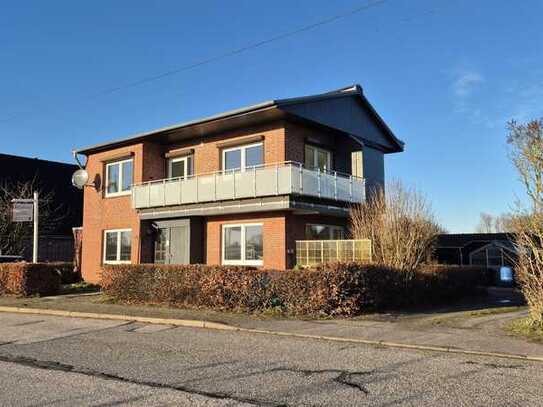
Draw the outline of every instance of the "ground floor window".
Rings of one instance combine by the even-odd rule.
[[[130,263],[131,255],[131,229],[118,229],[116,230],[108,230],[104,231],[104,263],[112,264],[125,263]]]
[[[333,225],[311,224],[306,224],[305,236],[306,240],[340,240],[345,238],[345,231],[344,227],[340,226]]]
[[[259,266],[263,264],[263,241],[262,224],[240,224],[236,225],[223,225],[222,230],[222,263],[236,265],[254,265]]]

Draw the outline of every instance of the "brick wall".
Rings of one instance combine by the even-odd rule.
[[[208,217],[206,220],[205,236],[206,242],[206,264],[221,264],[221,255],[222,225],[227,224],[250,223],[263,223],[263,258],[264,262],[263,267],[274,269],[284,269],[287,267],[286,258],[286,214],[281,212],[271,212],[266,214],[261,214],[249,215],[245,214],[213,217]]]
[[[262,136],[264,148],[264,163],[271,163],[285,161],[284,125],[281,121],[269,124],[241,129],[233,131],[224,132],[214,135],[193,139],[184,143],[179,143],[165,148],[165,152],[180,149],[194,149],[194,173],[199,174],[212,172],[220,170],[222,166],[221,159],[222,150],[221,143],[245,144],[245,140],[254,140],[254,136]],[[162,157],[162,165],[165,166],[165,162]]]
[[[345,138],[339,143],[336,137],[324,130],[288,122],[277,122],[195,139],[189,142],[168,146],[164,146],[149,142],[140,143],[95,154],[88,157],[87,168],[91,181],[95,181],[98,188],[86,187],[84,193],[84,207],[82,261],[82,274],[85,280],[98,283],[103,255],[103,230],[131,228],[132,232],[132,248],[131,259],[134,263],[151,261],[153,248],[149,222],[140,222],[137,213],[133,210],[130,195],[104,199],[104,190],[105,162],[132,155],[134,159],[134,183],[164,178],[166,174],[166,162],[163,154],[174,149],[185,148],[194,149],[195,174],[215,171],[221,169],[221,151],[223,143],[243,143],[257,136],[263,136],[265,163],[288,161],[304,162],[304,146],[307,139],[317,141],[323,145],[329,146],[336,151],[334,165],[339,170],[350,169],[350,151],[354,148],[352,142]],[[237,223],[260,222],[264,223],[264,267],[281,269],[291,266],[293,255],[287,255],[287,249],[294,250],[294,240],[305,238],[304,226],[300,224],[301,220],[282,212],[273,212],[268,214],[243,215],[208,218],[205,228],[207,242],[206,253],[207,263],[216,264],[221,263],[221,224],[226,223]]]
[[[131,260],[137,263],[139,259],[139,240],[140,222],[136,213],[132,208],[131,195],[108,198],[104,198],[105,176],[105,165],[107,161],[132,155],[134,160],[134,182],[142,182],[142,175],[144,148],[144,144],[137,144],[132,146],[120,148],[92,155],[88,157],[86,168],[89,174],[89,178],[97,187],[85,187],[84,192],[82,263],[82,275],[85,280],[91,282],[98,282],[100,278],[99,274],[102,265],[103,253],[103,231],[110,229],[121,229],[128,228],[132,229],[132,247]]]

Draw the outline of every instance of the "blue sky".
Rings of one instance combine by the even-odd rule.
[[[472,232],[481,211],[497,214],[509,210],[522,191],[508,159],[505,141],[507,121],[512,118],[522,121],[543,116],[543,32],[540,27],[543,3],[539,0],[517,2],[489,0],[389,0],[338,21],[191,70],[109,94],[104,91],[206,59],[348,11],[367,3],[353,0],[331,1],[319,0],[260,2],[250,1],[105,1],[48,1],[3,2],[0,18],[0,152],[70,162],[72,149],[270,99],[316,93],[360,82],[366,95],[400,139],[406,141],[406,152],[386,157],[386,175],[415,186],[428,196],[441,223],[451,232]]]

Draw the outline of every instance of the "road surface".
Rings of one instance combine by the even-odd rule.
[[[0,313],[0,405],[13,406],[170,406],[298,406],[460,406],[543,406],[543,363],[374,347],[365,345],[201,329],[111,321]]]

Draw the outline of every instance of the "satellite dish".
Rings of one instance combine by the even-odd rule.
[[[84,186],[87,185],[88,179],[89,181],[89,176],[88,172],[84,169],[80,169],[76,171],[75,171],[72,176],[72,185],[77,188],[82,190]]]

